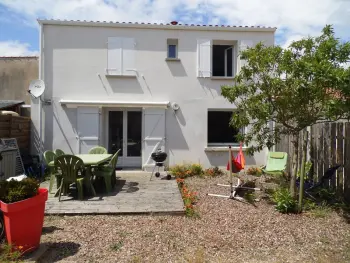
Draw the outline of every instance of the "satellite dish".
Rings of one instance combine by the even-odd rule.
[[[34,80],[30,83],[28,92],[35,98],[36,98],[40,97],[43,93],[45,89],[45,85],[44,81],[40,80]]]

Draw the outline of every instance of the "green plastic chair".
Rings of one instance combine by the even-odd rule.
[[[108,153],[106,149],[104,147],[100,146],[96,146],[96,147],[91,148],[88,153],[91,154],[106,154]]]
[[[64,155],[65,155],[64,151],[61,150],[61,149],[57,149],[56,148],[55,153],[57,157]]]
[[[84,185],[91,189],[94,195],[96,195],[93,187],[91,182],[91,178],[85,177],[85,167],[83,161],[79,157],[72,155],[63,155],[55,158],[55,166],[61,170],[61,182],[59,187],[55,195],[56,196],[58,195],[60,202],[62,190],[63,194],[67,194],[70,184],[75,183],[78,191],[78,196],[79,200],[83,200],[83,187]]]
[[[267,174],[278,175],[283,175],[283,174],[285,171],[287,166],[288,154],[284,152],[269,152],[268,155],[267,163],[264,169],[263,168],[263,172]]]
[[[45,162],[49,171],[50,177],[49,189],[49,193],[51,193],[54,182],[55,178],[56,179],[57,187],[58,189],[59,185],[59,180],[57,171],[56,167],[48,166],[49,163],[53,161],[57,158],[56,154],[52,151],[45,151],[43,155]]]
[[[114,186],[115,186],[116,182],[115,170],[118,159],[119,152],[122,151],[119,149],[113,156],[108,164],[103,166],[98,166],[96,170],[95,171],[95,175],[98,177],[102,177],[104,180],[107,194],[108,192],[109,194]]]

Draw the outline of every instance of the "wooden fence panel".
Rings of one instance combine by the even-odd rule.
[[[330,126],[330,166],[334,166],[337,162],[337,124],[335,123],[331,123]],[[338,182],[337,176],[333,176],[331,180],[331,185],[333,189],[336,189],[337,187],[337,180]]]
[[[344,198],[349,204],[350,202],[350,123],[346,123],[345,125],[344,140],[344,157],[343,161],[344,167],[343,171],[344,179]]]
[[[321,125],[319,124],[315,127],[317,127],[317,162],[318,164],[317,177],[319,181],[322,176],[323,176],[324,155],[323,150],[324,150],[323,146],[323,130]]]
[[[337,156],[337,164],[344,164],[344,160],[343,159],[344,155],[343,150],[344,152],[344,134],[343,127],[344,127],[343,123],[337,123],[337,150],[336,148]],[[342,168],[337,170],[337,192],[340,194],[338,195],[343,195],[344,193],[344,172],[343,174],[344,169]]]
[[[0,138],[15,138],[17,139],[18,147],[20,148],[21,152],[28,151],[29,151],[30,147],[30,128],[31,122],[30,118],[21,116],[4,115],[0,115]]]
[[[325,171],[329,168],[330,150],[330,127],[329,123],[324,123],[323,128],[323,132],[324,132],[323,136],[324,148],[323,155],[324,153],[324,171]],[[325,182],[325,186],[330,187],[331,187],[330,180],[328,180]]]
[[[313,168],[314,180],[319,181],[320,179],[328,168],[336,164],[341,164],[345,166],[339,169],[336,174],[326,185],[334,190],[349,203],[350,203],[350,122],[335,122],[333,123],[324,123],[313,125],[310,129],[310,145],[309,152],[310,160],[313,164]],[[287,152],[289,156],[288,161],[287,171],[291,173],[292,167],[291,167],[293,152],[293,146],[291,142],[291,136],[283,136],[280,143],[276,145],[275,150]],[[299,149],[298,168],[300,165],[300,159],[302,155],[301,148],[301,143]]]

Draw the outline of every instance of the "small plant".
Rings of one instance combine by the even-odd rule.
[[[296,211],[297,203],[295,199],[293,198],[287,188],[278,188],[273,194],[272,198],[273,202],[277,205],[275,205],[276,210],[282,213],[295,213]]]
[[[115,251],[119,251],[123,246],[123,241],[120,241],[115,244],[111,245],[111,249]]]
[[[326,202],[322,202],[321,204],[317,206],[317,205],[308,212],[313,216],[317,218],[324,218],[331,213],[332,210],[330,206],[328,206]]]
[[[247,202],[252,204],[255,203],[255,198],[256,200],[255,193],[253,192],[246,192],[243,197]]]
[[[198,216],[197,212],[195,210],[193,205],[195,204],[198,198],[196,192],[190,191],[185,183],[185,180],[181,178],[177,178],[176,180],[182,196],[184,204],[186,217],[187,216],[190,217]]]
[[[40,185],[40,183],[34,179],[30,178],[27,178],[20,181],[13,180],[9,181],[1,181],[0,184],[0,200],[4,202],[5,203],[11,203],[21,201],[35,196],[38,194],[38,190]]]
[[[0,262],[5,263],[15,262],[19,262],[19,260],[21,256],[21,252],[19,250],[22,249],[22,247],[18,247],[19,251],[18,249],[17,251],[13,246],[6,243],[2,243],[0,246]]]
[[[224,170],[223,172],[220,168],[216,167],[212,167],[214,168],[209,168],[204,171],[204,175],[206,176],[213,177],[220,176],[224,174]]]
[[[176,165],[169,168],[171,169],[169,169],[173,175],[177,178],[185,178],[195,176],[202,176],[204,173],[202,166],[199,164],[185,164],[183,165]]]
[[[204,172],[202,166],[199,164],[192,164],[190,167],[191,176],[202,176]]]
[[[247,174],[257,176],[261,176],[263,173],[262,169],[258,167],[251,167],[247,169]]]

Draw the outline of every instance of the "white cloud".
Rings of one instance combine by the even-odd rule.
[[[0,56],[33,56],[38,55],[38,52],[36,51],[32,51],[28,48],[31,46],[27,43],[21,43],[17,41],[7,41],[1,42],[0,40]]]
[[[348,28],[350,21],[350,1],[345,0],[246,0],[147,0],[48,0],[0,0],[1,3],[34,25],[36,18],[73,19],[87,20],[112,21],[153,22],[168,22],[175,19],[188,23],[210,23],[215,24],[221,21],[231,25],[261,25],[278,27],[277,37],[282,45],[294,39],[299,39],[303,36],[319,34],[322,27],[326,24],[333,24],[336,29],[336,34],[343,38],[348,39],[350,35]]]

